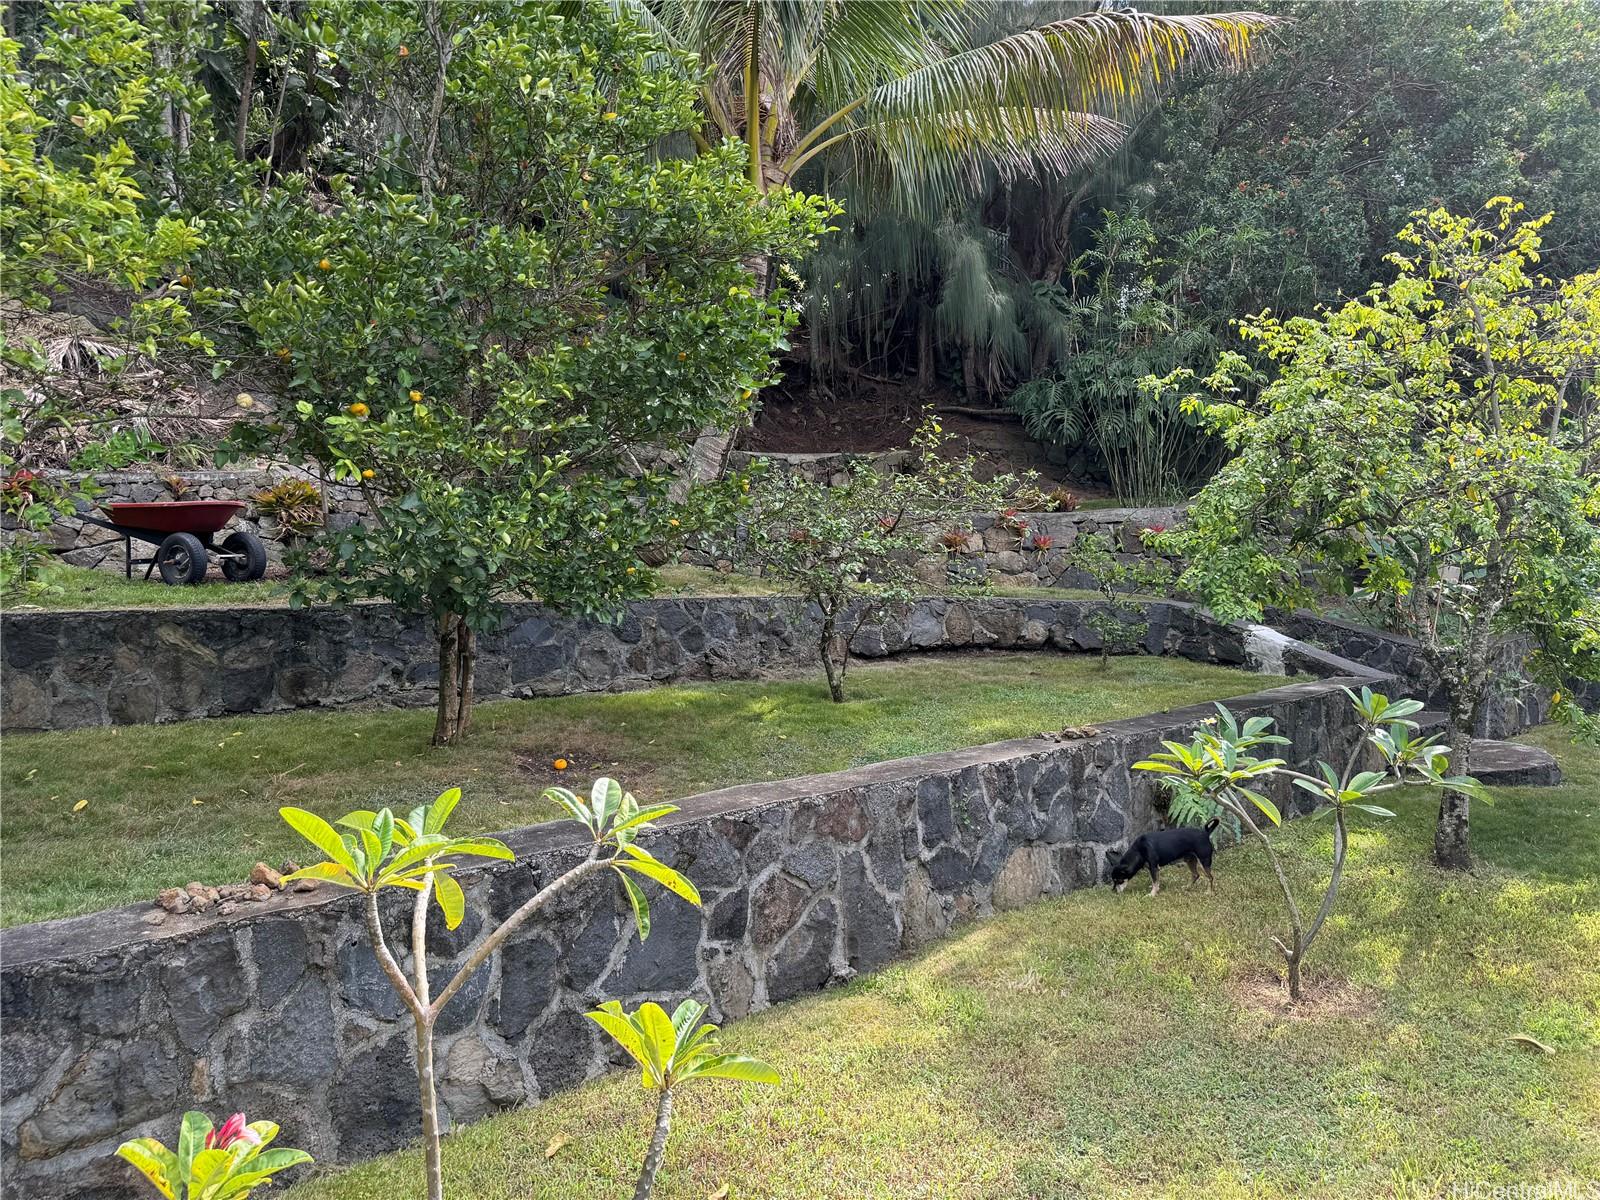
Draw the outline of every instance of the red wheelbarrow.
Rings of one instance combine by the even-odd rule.
[[[110,520],[80,513],[81,520],[114,531],[124,539],[126,577],[131,579],[132,565],[147,565],[145,579],[157,568],[164,583],[171,585],[198,584],[205,578],[210,555],[216,555],[224,578],[234,583],[261,579],[266,569],[266,549],[259,537],[242,529],[231,533],[218,545],[211,539],[246,505],[239,501],[175,501],[146,503],[114,502],[103,506]],[[130,549],[135,540],[158,547],[151,558],[134,558]]]

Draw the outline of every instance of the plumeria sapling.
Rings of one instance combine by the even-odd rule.
[[[635,842],[657,819],[678,810],[671,804],[642,806],[613,779],[596,779],[587,801],[565,788],[550,788],[543,793],[586,829],[593,843],[587,857],[536,892],[476,945],[435,996],[427,967],[427,920],[430,902],[436,903],[449,930],[459,927],[465,914],[465,895],[454,875],[460,856],[507,860],[515,856],[501,841],[484,837],[448,837],[442,829],[462,794],[455,788],[399,819],[389,809],[353,811],[338,820],[342,833],[315,814],[296,808],[279,809],[286,822],[328,857],[284,878],[314,878],[364,893],[366,927],[379,965],[412,1016],[415,1028],[428,1200],[442,1200],[441,1132],[434,1076],[432,1032],[442,1010],[482,965],[529,918],[590,875],[607,870],[616,872],[633,909],[641,942],[650,934],[649,902],[637,879],[651,879],[688,903],[700,906],[700,896],[691,882]],[[411,922],[411,974],[409,978],[388,945],[380,912],[379,893],[394,886],[416,893]]]
[[[1164,740],[1165,751],[1135,764],[1133,769],[1160,773],[1171,797],[1168,815],[1185,824],[1227,814],[1263,846],[1281,892],[1289,926],[1287,937],[1271,938],[1286,962],[1288,991],[1293,1002],[1302,999],[1302,965],[1312,943],[1334,910],[1349,846],[1348,819],[1357,812],[1378,818],[1393,817],[1392,810],[1372,802],[1372,796],[1410,786],[1455,789],[1483,798],[1482,786],[1468,776],[1447,776],[1449,753],[1438,736],[1421,736],[1413,716],[1424,708],[1420,700],[1393,700],[1364,686],[1359,695],[1344,688],[1356,712],[1359,736],[1341,771],[1319,760],[1315,775],[1293,770],[1282,758],[1257,755],[1260,748],[1289,745],[1289,738],[1271,732],[1272,719],[1258,716],[1240,723],[1230,710],[1218,703],[1216,716],[1196,730],[1189,744]],[[1332,868],[1319,906],[1309,923],[1305,920],[1272,841],[1262,829],[1261,817],[1276,827],[1283,820],[1278,806],[1262,791],[1272,779],[1284,779],[1317,798],[1317,818],[1332,819],[1334,828]],[[1363,769],[1363,763],[1375,761],[1376,769]]]

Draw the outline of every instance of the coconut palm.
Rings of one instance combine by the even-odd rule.
[[[787,184],[814,170],[824,191],[847,175],[853,194],[871,193],[898,206],[926,208],[972,192],[995,175],[1067,174],[1102,158],[1122,141],[1130,118],[1154,99],[1165,80],[1186,67],[1238,69],[1248,63],[1273,17],[1253,12],[1160,16],[1105,6],[1063,17],[1061,4],[991,6],[958,0],[607,0],[613,10],[652,28],[669,48],[690,53],[709,71],[700,95],[700,127],[689,132],[702,149],[734,137],[748,146],[750,178],[764,188]],[[720,432],[701,439],[695,454],[695,474],[718,470],[730,439]]]

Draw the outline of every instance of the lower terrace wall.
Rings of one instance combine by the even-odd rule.
[[[464,1122],[551,1094],[609,1070],[619,1060],[582,1013],[601,1000],[700,998],[724,1022],[874,969],[972,919],[1099,882],[1109,853],[1157,820],[1157,786],[1130,766],[1211,714],[1200,706],[1106,724],[1090,739],[1032,738],[696,796],[645,844],[696,882],[706,902],[700,911],[664,895],[654,901],[651,940],[639,943],[614,879],[594,878],[508,942],[450,1004],[437,1027],[441,1096],[452,1122]],[[283,895],[230,916],[163,916],[139,906],[0,932],[3,1076],[0,1145],[5,1200],[109,1200],[129,1196],[131,1171],[111,1154],[121,1139],[148,1134],[170,1140],[186,1107],[279,1119],[285,1145],[306,1147],[324,1164],[356,1160],[406,1144],[419,1128],[411,1030],[362,933],[356,897],[328,890]],[[467,876],[467,918],[456,933],[433,927],[429,946],[442,962],[459,961],[481,932],[586,852],[568,826],[544,825],[508,834],[517,862]],[[1269,714],[1291,741],[1295,765],[1341,754],[1355,734],[1341,686],[1383,677],[1359,674],[1282,686],[1229,702],[1240,714]],[[1018,640],[1031,620],[1033,642],[1047,641],[1056,619],[1046,612],[922,608],[922,638],[931,642],[936,612],[947,637],[956,610],[989,635],[1001,612]],[[1325,674],[1350,664],[1279,639],[1275,657]],[[394,946],[406,946],[404,906],[388,912]]]
[[[437,688],[437,653],[430,623],[383,603],[300,610],[262,607],[6,613],[0,620],[5,685],[0,698],[0,729],[16,731],[162,722],[363,702],[414,705],[432,704]],[[631,603],[616,624],[562,617],[534,604],[509,604],[500,632],[480,639],[475,688],[479,697],[529,697],[628,689],[687,679],[737,679],[815,666],[815,616],[790,599],[728,597],[655,599]],[[996,598],[964,600],[927,598],[901,608],[887,621],[861,628],[851,648],[867,658],[931,649],[1006,648],[1098,649],[1101,638],[1083,622],[1093,602]],[[1144,650],[1231,665],[1246,664],[1245,626],[1221,624],[1187,603],[1150,604]]]

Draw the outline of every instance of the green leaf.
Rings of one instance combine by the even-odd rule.
[[[642,808],[636,813],[616,823],[612,828],[613,833],[621,832],[650,822],[680,810],[679,806],[665,803]]]
[[[281,816],[295,831],[327,856],[328,860],[343,867],[354,877],[364,880],[364,873],[357,868],[356,861],[335,829],[316,814],[295,807],[282,807],[279,811]]]
[[[641,943],[648,939],[651,926],[648,900],[640,887],[625,873],[619,871],[618,875],[631,906]]]
[[[206,1138],[212,1131],[213,1125],[210,1119],[202,1112],[192,1110],[184,1113],[181,1122],[176,1154],[175,1186],[186,1186],[193,1173],[192,1165],[196,1155],[203,1150]]]
[[[767,1064],[754,1058],[740,1055],[723,1055],[707,1059],[693,1068],[685,1078],[716,1078],[772,1085],[781,1084],[781,1078],[777,1071]]]
[[[312,879],[329,882],[342,886],[359,889],[363,884],[352,876],[346,868],[331,862],[322,862],[292,872],[281,877],[285,883],[301,879]]]
[[[643,1036],[630,1019],[624,1015],[620,1003],[614,1000],[606,1002],[600,1009],[585,1014],[616,1041],[652,1078],[652,1082],[659,1085],[660,1075],[645,1047]]]
[[[513,860],[515,855],[507,846],[495,839],[481,838],[451,839],[438,854],[462,854],[501,860]]]
[[[1276,825],[1282,826],[1282,819],[1278,808],[1270,799],[1254,791],[1240,788],[1239,791],[1244,795],[1264,814]]]
[[[450,873],[442,871],[434,874],[434,896],[444,916],[447,928],[453,930],[460,926],[464,916],[465,900],[463,891],[459,884]]]
[[[115,1153],[132,1164],[157,1190],[167,1200],[178,1200],[173,1189],[177,1173],[177,1157],[154,1138],[142,1138],[125,1141]]]
[[[1394,812],[1381,806],[1362,803],[1350,803],[1348,806],[1378,817],[1391,818],[1395,816]]]
[[[439,833],[461,799],[461,789],[457,787],[445,791],[429,806],[423,823],[422,832],[429,833]]]
[[[619,860],[616,864],[618,869],[628,869],[655,880],[669,891],[697,907],[701,905],[701,899],[697,890],[690,881],[673,869],[655,860]]]

